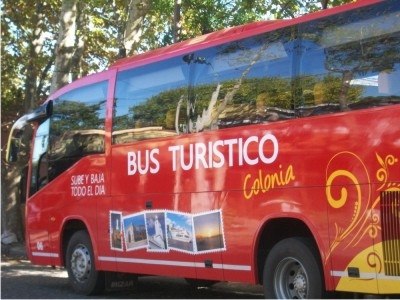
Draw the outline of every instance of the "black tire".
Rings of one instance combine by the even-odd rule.
[[[266,260],[263,272],[263,286],[265,298],[290,299],[319,299],[323,298],[325,293],[324,286],[324,279],[320,263],[319,256],[309,240],[304,238],[287,238],[277,243],[271,250]]]
[[[69,281],[73,289],[78,293],[84,295],[92,295],[100,293],[105,289],[105,277],[103,272],[96,271],[93,249],[90,238],[87,232],[83,230],[74,233],[68,243],[66,254],[66,269],[67,267]]]

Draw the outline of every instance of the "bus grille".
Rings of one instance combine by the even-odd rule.
[[[381,210],[382,232],[383,251],[385,270],[385,274],[391,276],[400,276],[400,191],[386,191],[381,193]]]

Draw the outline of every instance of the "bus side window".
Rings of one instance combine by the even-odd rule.
[[[291,39],[291,30],[284,29],[273,35],[263,34],[229,43],[224,44],[194,53],[194,75],[190,86],[193,87],[193,112],[190,117],[193,125],[191,132],[196,132],[272,122],[294,118],[294,114],[291,94],[293,43]]]
[[[383,14],[372,17],[367,9],[365,12],[359,13],[354,11],[348,12],[344,15],[338,15],[303,23],[299,26],[302,48],[299,63],[299,72],[300,86],[302,90],[313,90],[315,102],[305,101],[299,106],[300,116],[304,117],[353,110],[363,109],[396,104],[400,102],[398,89],[400,77],[398,73],[399,63],[399,49],[398,42],[400,35],[398,18],[389,18]]]
[[[48,181],[50,181],[69,168],[83,157],[88,155],[101,154],[105,151],[104,144],[105,130],[106,104],[108,81],[104,80],[99,82],[77,88],[59,96],[54,102],[53,113],[50,120],[49,143],[49,148],[46,154],[45,159],[48,166]]]
[[[185,65],[180,56],[163,61],[136,68],[123,71],[118,73],[116,85],[115,97],[114,101],[112,143],[115,144],[121,144],[156,138],[160,138],[177,135],[183,131],[186,124],[186,114],[187,84],[185,70],[182,66]]]

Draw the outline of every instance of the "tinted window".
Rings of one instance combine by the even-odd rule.
[[[241,40],[193,53],[190,64],[193,69],[189,84],[190,127],[192,132],[220,129],[251,124],[270,122],[289,119],[294,117],[293,103],[291,93],[293,50],[296,42],[293,38],[293,28],[287,28],[277,31]]]
[[[131,70],[120,72],[117,81],[113,118],[113,142],[118,144],[152,138],[219,129],[243,125],[289,119],[294,117],[293,103],[291,95],[291,81],[293,48],[295,44],[292,37],[292,27],[279,31],[221,45]]]
[[[184,63],[180,57],[126,71],[120,72],[117,78],[113,117],[113,143],[126,143],[145,139],[175,135],[179,132],[179,123],[175,122],[176,111],[180,109],[179,103],[182,98],[186,96],[187,90],[187,70],[184,69]]]
[[[49,179],[52,179],[68,168],[74,163],[84,156],[92,154],[104,153],[105,149],[104,144],[104,136],[105,116],[107,89],[108,82],[106,81],[79,88],[64,94],[54,101],[53,113],[50,122],[50,131],[48,160],[49,166]]]
[[[303,116],[366,108],[400,103],[400,91],[398,83],[400,79],[400,48],[399,44],[400,34],[400,18],[398,12],[400,8],[400,1],[387,1],[380,4],[348,12],[342,14],[300,25],[302,40],[302,55],[298,66],[300,70],[299,83],[303,105],[301,112]]]
[[[49,128],[50,120],[48,119],[42,123],[38,125],[35,136],[33,148],[32,159],[31,179],[30,184],[30,196],[37,191],[42,187],[48,183],[48,164],[47,160],[48,156],[46,154],[48,150],[49,132]]]

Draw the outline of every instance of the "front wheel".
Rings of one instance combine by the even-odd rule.
[[[276,244],[271,250],[266,260],[263,273],[263,285],[265,298],[292,299],[305,299],[314,298],[319,299],[324,296],[324,281],[318,257],[311,243],[306,238],[287,238]]]
[[[104,274],[96,270],[95,266],[93,250],[89,235],[86,231],[82,230],[74,233],[68,243],[66,254],[66,266],[68,273],[69,281],[75,291],[84,295],[90,295],[102,292],[104,289],[105,283]]]

